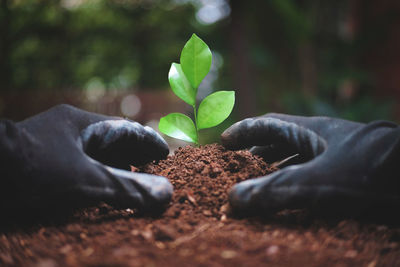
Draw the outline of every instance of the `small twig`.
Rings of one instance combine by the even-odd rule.
[[[299,154],[295,154],[293,155],[288,157],[280,161],[272,163],[271,166],[272,168],[276,168],[290,160],[298,156],[299,156]]]
[[[189,241],[193,239],[209,228],[211,225],[207,223],[206,223],[197,228],[192,234],[185,236],[183,236],[177,239],[173,242],[170,244],[174,247],[175,247],[181,244]]]

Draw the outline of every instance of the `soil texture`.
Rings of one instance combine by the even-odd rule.
[[[227,202],[227,193],[230,187],[240,181],[265,175],[275,170],[261,159],[246,151],[227,151],[222,146],[213,144],[201,147],[186,147],[178,149],[175,154],[159,162],[153,162],[144,166],[132,167],[133,171],[145,172],[164,176],[169,178],[175,189],[173,198],[165,213],[157,217],[147,217],[133,210],[117,210],[105,204],[79,211],[62,222],[37,224],[27,227],[16,227],[12,230],[1,230],[0,235],[0,266],[31,266],[46,267],[69,266],[258,266],[277,266],[400,266],[400,227],[346,219],[346,220],[327,221],[313,217],[305,211],[295,210],[285,210],[269,218],[253,218],[241,219],[230,217]]]

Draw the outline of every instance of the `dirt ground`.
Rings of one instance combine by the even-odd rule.
[[[247,179],[264,175],[274,170],[261,159],[252,155],[247,151],[234,152],[224,150],[220,145],[210,145],[199,148],[189,147],[181,148],[165,160],[137,168],[133,166],[133,171],[141,171],[167,176],[175,188],[173,199],[165,213],[156,217],[143,215],[134,210],[116,210],[105,204],[79,211],[73,215],[62,220],[41,222],[27,226],[14,226],[0,229],[0,266],[37,266],[44,267],[67,266],[257,266],[265,265],[278,266],[400,266],[400,226],[349,219],[326,220],[317,218],[306,211],[297,210],[291,211],[286,210],[268,218],[252,218],[242,219],[230,217],[227,202],[227,191],[233,184]]]

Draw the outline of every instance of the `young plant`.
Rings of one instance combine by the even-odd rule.
[[[171,137],[193,143],[199,144],[198,134],[199,130],[213,127],[223,122],[230,114],[233,108],[235,100],[235,96],[234,91],[217,91],[203,99],[197,109],[196,98],[199,85],[210,70],[212,59],[212,54],[206,43],[200,39],[197,35],[193,34],[182,50],[180,58],[180,64],[176,63],[172,63],[168,77],[171,88],[176,95],[188,104],[193,107],[194,118],[194,122],[186,115],[179,113],[171,113],[166,116],[161,118],[159,124],[159,130],[163,133]]]

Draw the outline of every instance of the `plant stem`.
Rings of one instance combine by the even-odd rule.
[[[196,104],[194,104],[193,107],[194,112],[195,126],[197,138],[197,140],[196,144],[199,145],[199,139],[198,141],[199,137],[197,123],[197,115]]]

